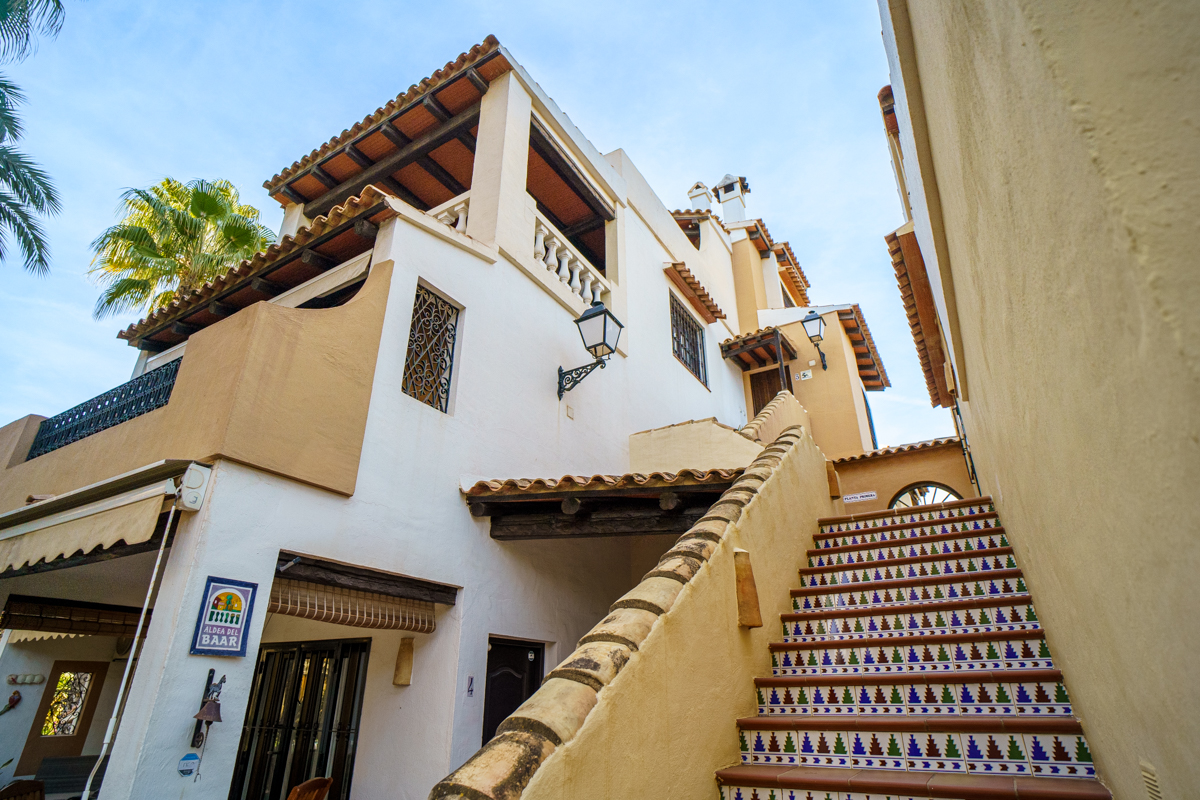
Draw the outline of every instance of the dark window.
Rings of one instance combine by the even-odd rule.
[[[673,353],[695,377],[707,386],[706,364],[704,348],[704,327],[695,320],[673,293],[669,293],[672,334]]]
[[[482,741],[484,745],[493,738],[499,725],[541,686],[544,649],[542,644],[490,638],[488,652]]]
[[[460,309],[423,286],[418,285],[415,300],[402,385],[404,393],[443,412],[447,412],[449,400],[457,327]]]

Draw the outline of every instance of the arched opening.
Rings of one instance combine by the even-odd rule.
[[[888,508],[905,508],[930,505],[962,499],[956,491],[940,483],[925,481],[912,484],[899,491],[890,502]]]

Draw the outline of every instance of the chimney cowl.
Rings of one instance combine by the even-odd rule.
[[[688,193],[689,204],[688,209],[711,211],[711,204],[713,196],[707,186],[702,182],[697,182],[691,188]]]
[[[737,177],[727,174],[717,185],[714,190],[717,200],[722,204],[722,220],[727,224],[746,220],[745,209],[746,205],[745,196],[751,190],[745,177]]]

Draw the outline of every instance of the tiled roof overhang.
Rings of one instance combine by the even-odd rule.
[[[893,92],[891,86],[887,85],[882,88],[878,94],[878,101],[884,118],[886,130],[891,134],[898,136],[899,132],[898,124],[895,113]]]
[[[811,304],[807,292],[810,283],[801,268],[788,242],[776,243],[772,249],[776,256],[780,274],[793,289],[793,298],[799,306],[806,306]]]
[[[383,222],[398,214],[387,202],[388,195],[370,186],[358,197],[354,197],[282,241],[255,255],[194,291],[178,294],[173,301],[117,334],[132,345],[152,350],[168,347],[187,339],[192,333],[252,303],[298,285],[320,274],[329,268],[373,247],[374,230]],[[270,275],[269,285],[261,283]]]
[[[592,494],[611,496],[657,496],[665,491],[691,487],[708,487],[713,488],[730,485],[743,473],[742,469],[728,470],[721,469],[709,470],[684,469],[679,472],[628,473],[621,475],[598,474],[590,476],[565,475],[557,479],[512,479],[479,481],[464,492],[468,501],[496,500],[500,498],[518,498],[528,500],[544,500]]]
[[[888,234],[885,238],[892,260],[900,293],[931,401],[931,405],[949,407],[953,406],[953,398],[947,383],[943,345],[931,288],[915,233],[911,230]]]
[[[722,357],[732,359],[744,371],[780,363],[781,350],[784,361],[795,359],[797,355],[797,350],[787,337],[776,327],[771,327],[730,339],[721,344]]]
[[[674,262],[664,267],[664,272],[669,279],[708,324],[727,317],[708,292],[683,262]]]
[[[888,456],[922,450],[926,450],[944,447],[960,448],[961,440],[957,437],[945,437],[914,443],[881,448],[867,453],[835,459],[834,463],[845,463]]]
[[[850,340],[854,350],[860,378],[866,391],[879,391],[892,386],[858,304],[854,304],[849,309],[839,309],[838,314],[839,319]]]
[[[494,36],[488,36],[485,40],[386,104],[265,182],[263,187],[282,205],[316,200],[327,190],[348,180],[402,147],[406,140],[413,140],[437,126],[447,114],[453,116],[478,103],[489,83],[513,68],[500,50],[500,44]]]

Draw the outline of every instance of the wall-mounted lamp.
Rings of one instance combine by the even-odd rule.
[[[810,310],[808,314],[801,322],[805,332],[809,339],[814,345],[820,355],[822,368],[823,370],[827,370],[827,365],[826,358],[819,345],[823,339],[823,332],[826,323],[821,316],[814,310]]]
[[[615,352],[623,324],[598,300],[575,321],[586,349],[596,360],[592,363],[569,370],[558,368],[558,398],[561,400],[566,392],[574,388],[589,374],[598,367],[603,368],[607,359]]]

